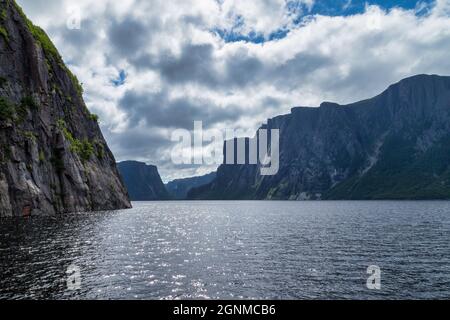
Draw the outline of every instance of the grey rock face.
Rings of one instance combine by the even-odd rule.
[[[450,199],[450,77],[419,75],[397,83],[375,98],[344,106],[325,102],[318,108],[293,108],[291,114],[269,119],[267,129],[280,129],[280,172],[274,176],[261,176],[257,165],[223,165],[219,168],[216,179],[208,185],[192,190],[188,197],[192,199],[279,199],[302,200],[331,199]]]
[[[17,216],[26,214],[39,215],[48,215],[72,212],[119,209],[131,207],[128,196],[117,171],[114,158],[103,137],[95,116],[90,114],[82,98],[82,89],[78,81],[65,66],[56,49],[42,30],[35,26],[28,20],[14,1],[1,0],[0,37],[0,216]]]
[[[144,201],[165,200],[169,200],[170,196],[165,187],[162,181],[156,166],[148,165],[144,163],[135,161],[126,161],[117,164],[118,168],[130,195],[131,201]]]

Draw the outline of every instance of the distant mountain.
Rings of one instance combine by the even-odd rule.
[[[280,170],[276,176],[260,176],[258,165],[223,165],[219,168],[216,179],[209,184],[190,191],[189,199],[289,199],[293,200],[320,199],[450,199],[450,77],[431,75],[419,75],[401,81],[374,98],[344,106],[333,103],[324,103],[318,108],[294,108],[290,114],[270,119],[265,129],[280,129]]]
[[[173,199],[179,200],[183,200],[187,198],[188,193],[191,189],[199,187],[208,184],[214,180],[216,176],[216,172],[215,172],[202,176],[175,180],[170,182],[166,184],[166,188],[169,193]]]
[[[142,201],[165,200],[169,200],[170,196],[165,187],[162,181],[156,166],[148,165],[144,163],[135,161],[125,161],[117,164],[117,166],[127,189],[130,197],[132,201]]]

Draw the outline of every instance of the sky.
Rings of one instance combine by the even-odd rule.
[[[254,131],[269,118],[288,113],[293,106],[318,107],[324,100],[345,104],[376,96],[392,84],[406,77],[421,73],[450,75],[450,0],[418,1],[300,0],[79,0],[75,3],[71,0],[17,0],[31,20],[45,29],[59,50],[65,62],[83,83],[85,101],[91,112],[98,114],[103,133],[117,160],[136,160],[157,165],[164,181],[207,173],[216,169],[214,165],[175,165],[171,159],[172,151],[181,145],[171,141],[171,134],[178,129],[193,130],[195,121],[203,121],[204,131],[235,129]],[[206,151],[221,146],[222,140],[205,145]]]

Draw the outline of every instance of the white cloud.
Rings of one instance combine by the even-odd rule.
[[[450,0],[439,0],[429,15],[416,15],[415,10],[394,9],[386,11],[376,6],[367,6],[365,13],[343,17],[313,16],[300,25],[294,25],[292,11],[288,11],[285,0],[243,1],[225,0],[165,1],[161,0],[79,1],[83,19],[80,31],[66,30],[66,8],[73,4],[72,0],[52,1],[20,0],[32,20],[45,27],[66,60],[84,84],[87,104],[96,113],[100,114],[105,135],[119,160],[136,159],[159,165],[165,178],[181,175],[192,175],[206,168],[183,168],[178,171],[169,163],[170,145],[167,123],[172,115],[174,125],[181,122],[173,115],[155,111],[168,110],[180,113],[183,102],[187,111],[184,115],[186,121],[200,120],[198,116],[205,117],[211,127],[218,128],[233,125],[245,129],[258,127],[266,118],[289,112],[290,108],[297,105],[318,106],[323,100],[347,103],[377,95],[390,84],[408,76],[421,73],[432,73],[450,75],[450,17]],[[288,28],[289,32],[285,38],[260,44],[241,42],[227,43],[212,31],[218,29],[233,30],[246,34],[252,31],[266,36],[281,28]],[[123,86],[114,87],[111,80],[117,77],[121,70],[126,70],[127,78]],[[145,104],[123,104],[127,96],[146,98]],[[162,120],[159,124],[150,120],[157,116]],[[243,22],[236,28],[236,20],[240,16]],[[313,1],[301,1],[311,7]],[[140,121],[135,123],[137,110]]]
[[[222,13],[222,19],[228,27],[239,21],[239,24],[233,28],[233,31],[245,34],[249,34],[253,32],[257,34],[262,34],[267,37],[272,33],[287,27],[291,27],[293,22],[301,12],[303,8],[301,5],[303,4],[310,10],[315,2],[312,0],[289,1],[283,0],[270,0],[252,1],[230,0],[224,0],[220,8]],[[289,7],[297,9],[295,10],[290,10]]]

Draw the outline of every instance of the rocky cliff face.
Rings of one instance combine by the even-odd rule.
[[[133,161],[126,161],[124,162],[118,163],[118,168],[130,195],[131,201],[144,201],[165,200],[169,200],[170,196],[165,187],[162,181],[156,166],[152,166],[141,162]]]
[[[0,216],[37,215],[46,215],[72,212],[117,209],[130,207],[128,196],[116,169],[114,157],[106,144],[98,125],[96,116],[90,113],[83,102],[81,86],[75,76],[68,70],[57,51],[43,30],[33,25],[13,0],[0,0]]]
[[[219,168],[216,179],[210,184],[191,191],[189,195],[190,199],[289,199],[293,200],[322,199],[450,199],[450,77],[419,75],[397,83],[375,98],[344,106],[332,103],[324,103],[318,108],[294,108],[290,114],[268,120],[267,129],[280,129],[280,170],[276,176],[261,176],[258,165],[223,165]]]

